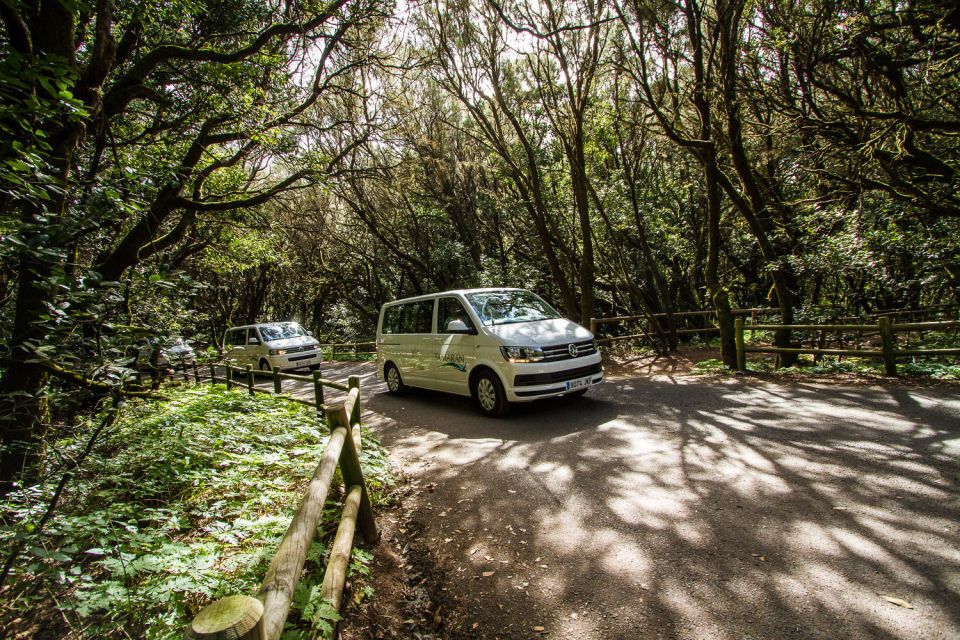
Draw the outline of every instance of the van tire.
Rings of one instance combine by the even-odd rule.
[[[403,383],[400,373],[396,366],[392,363],[386,363],[384,370],[384,377],[387,387],[389,393],[396,396],[401,395],[406,391],[406,387]]]
[[[503,386],[498,376],[492,371],[488,369],[480,372],[475,378],[472,390],[472,394],[479,410],[485,417],[501,417],[507,413],[509,406]]]
[[[266,359],[261,359],[259,363],[259,371],[265,374],[272,373],[272,369],[269,363]]]

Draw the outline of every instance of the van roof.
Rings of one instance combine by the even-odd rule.
[[[458,289],[432,293],[400,299],[384,303],[384,306],[416,301],[433,299],[433,298],[455,294],[465,295],[465,294],[500,291],[515,291],[524,289],[516,287],[488,287],[486,288],[480,288]]]

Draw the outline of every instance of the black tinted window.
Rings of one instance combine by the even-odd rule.
[[[431,333],[432,327],[433,301],[429,300],[426,301],[414,302],[401,305],[401,324],[403,333]]]
[[[382,331],[383,334],[391,334],[400,333],[400,314],[401,308],[398,304],[394,306],[387,307],[384,312]]]
[[[407,333],[432,333],[433,300],[428,300],[395,305],[387,308],[384,313],[382,330],[383,334]]]

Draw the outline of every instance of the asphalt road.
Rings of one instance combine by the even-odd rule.
[[[452,573],[451,588],[477,603],[478,637],[548,637],[590,640],[649,638],[960,638],[960,386],[847,386],[769,383],[753,379],[663,376],[609,379],[583,398],[551,400],[517,407],[503,420],[479,417],[468,399],[421,391],[397,399],[386,394],[369,364],[324,366],[325,378],[362,374],[364,418],[408,473],[423,485],[436,484],[419,505],[428,542]]]

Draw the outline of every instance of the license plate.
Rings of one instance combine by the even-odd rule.
[[[592,376],[588,376],[583,378],[572,380],[566,382],[566,390],[572,390],[591,385],[593,380]]]

